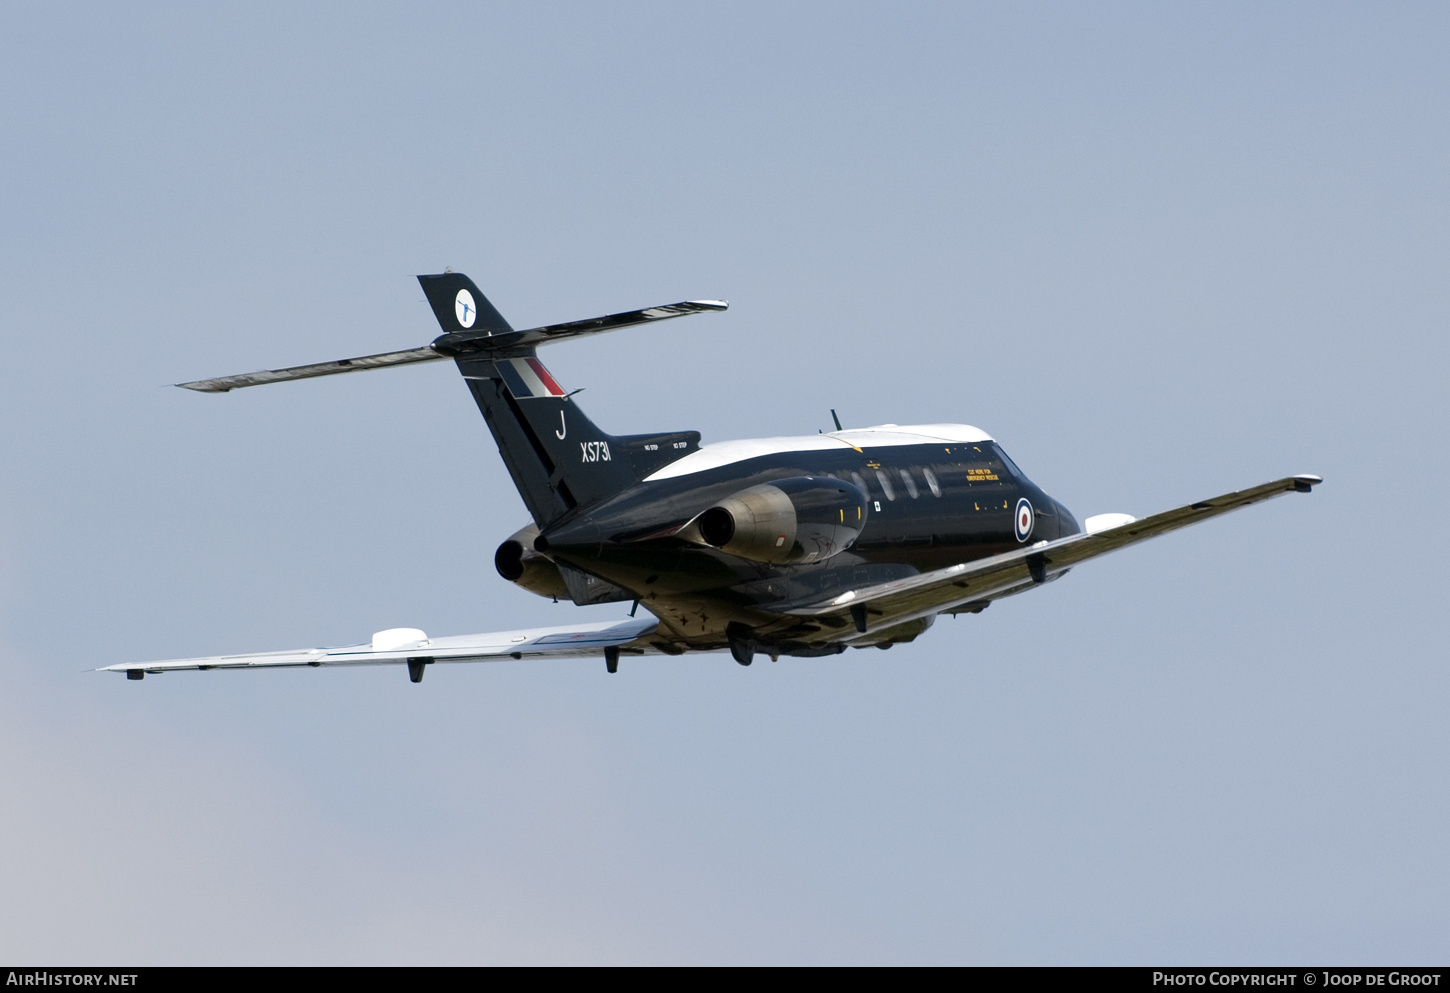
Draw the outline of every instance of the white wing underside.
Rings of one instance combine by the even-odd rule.
[[[436,663],[535,659],[600,658],[607,647],[630,646],[630,654],[661,654],[642,640],[654,632],[658,622],[652,617],[617,621],[427,639],[376,651],[371,643],[344,647],[242,654],[112,665],[97,671],[157,673],[176,670],[238,669],[313,666],[346,666],[396,664],[424,658]]]

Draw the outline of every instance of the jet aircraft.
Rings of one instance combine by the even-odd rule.
[[[595,425],[537,357],[539,345],[728,307],[720,301],[689,301],[557,325],[515,331],[467,276],[450,271],[417,277],[444,333],[422,348],[179,384],[186,389],[216,394],[256,385],[435,360],[453,359],[487,424],[532,520],[498,545],[494,564],[502,577],[540,596],[582,604],[631,603],[628,619],[435,639],[413,627],[383,630],[356,646],[122,664],[105,667],[134,679],[165,671],[406,663],[411,681],[420,683],[429,664],[531,658],[603,658],[610,673],[627,657],[726,651],[746,667],[757,655],[811,657],[911,642],[943,614],[979,613],[996,600],[1035,589],[1089,559],[1287,492],[1309,492],[1321,477],[1298,474],[1137,519],[1122,513],[1089,517],[1080,525],[1067,508],[1037,487],[987,432],[961,424],[882,425],[807,435],[702,444],[698,431],[612,436]]]

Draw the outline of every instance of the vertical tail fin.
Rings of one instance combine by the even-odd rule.
[[[619,439],[600,430],[563,390],[529,349],[526,355],[507,358],[476,354],[458,357],[457,363],[498,444],[500,453],[528,509],[541,529],[578,508],[615,494],[637,480],[629,461],[619,458]]]
[[[698,432],[614,437],[598,428],[540,362],[533,346],[501,343],[498,350],[483,348],[456,355],[455,361],[494,436],[502,458],[534,521],[541,529],[580,509],[616,494],[660,466],[698,448]],[[512,330],[470,279],[459,273],[418,277],[445,333],[471,332],[497,334]],[[468,306],[475,315],[468,326]]]
[[[467,275],[449,271],[442,274],[417,276],[444,333],[468,332],[493,334],[513,331],[511,327]]]

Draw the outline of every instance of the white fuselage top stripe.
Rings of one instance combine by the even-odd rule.
[[[646,481],[668,479],[721,467],[763,456],[781,453],[857,449],[867,450],[880,447],[937,444],[951,445],[993,441],[991,437],[979,429],[968,425],[950,424],[906,425],[886,424],[877,426],[808,436],[733,440],[706,445],[646,477]]]

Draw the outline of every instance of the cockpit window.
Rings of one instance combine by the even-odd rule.
[[[996,452],[991,446],[974,445],[964,451],[964,461],[961,465],[965,475],[965,481],[969,484],[995,484],[1001,482],[1004,476],[1010,476]]]
[[[1006,466],[1009,472],[1013,475],[1019,478],[1025,478],[1021,470],[1006,454],[999,446],[993,445],[996,454]]]

